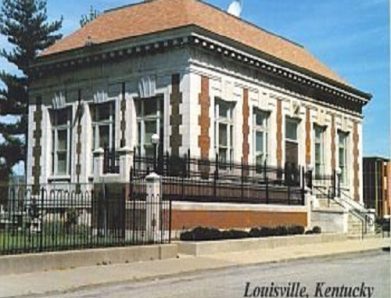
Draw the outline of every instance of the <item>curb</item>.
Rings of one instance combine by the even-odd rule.
[[[303,260],[316,259],[322,259],[332,257],[340,257],[350,255],[359,255],[365,253],[370,253],[388,250],[391,249],[389,245],[380,247],[364,249],[366,248],[353,251],[348,251],[332,253],[333,252],[326,253],[316,256],[293,256],[290,258],[284,258],[276,260],[261,261],[256,263],[228,265],[215,268],[211,268],[197,269],[173,273],[174,274],[161,274],[159,275],[141,278],[134,278],[117,281],[107,282],[99,282],[58,291],[50,291],[39,293],[32,293],[14,296],[7,296],[10,297],[44,297],[47,295],[54,295],[69,294],[84,290],[88,290],[94,288],[112,286],[134,282],[143,282],[155,280],[159,280],[173,278],[181,275],[184,276],[205,272],[213,272],[228,269],[247,267],[262,265],[292,262]]]

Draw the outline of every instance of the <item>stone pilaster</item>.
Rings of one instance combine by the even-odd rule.
[[[336,135],[335,122],[335,117],[336,116],[332,115],[331,124],[331,131],[330,129],[331,135],[331,166],[332,170],[335,170],[336,168],[336,146],[335,139]]]
[[[122,83],[121,99],[120,103],[121,117],[120,127],[121,133],[120,147],[125,147],[126,145],[126,101],[126,95],[125,82]]]
[[[359,159],[360,152],[359,151],[359,139],[358,126],[357,122],[354,122],[353,127],[353,179],[353,196],[355,201],[359,202],[360,200],[360,188],[359,190],[360,184],[359,177],[360,172]]]
[[[76,189],[76,193],[80,193],[80,188],[81,190],[80,184],[81,166],[81,162],[82,144],[81,139],[82,129],[81,120],[83,113],[83,107],[81,101],[81,91],[79,88],[78,93],[78,104],[76,114],[77,127],[76,128],[77,137],[76,150],[76,178],[77,182]]]
[[[182,94],[180,91],[180,74],[172,74],[172,89],[170,97],[171,113],[170,117],[171,133],[170,140],[171,154],[179,157],[179,150],[182,145],[182,136],[180,133],[180,127],[182,124],[182,115],[180,112],[180,105],[182,102]]]
[[[305,126],[306,136],[305,146],[306,150],[306,165],[312,164],[311,163],[311,137],[312,133],[311,126],[311,114],[310,109],[308,106],[306,109],[306,122]]]
[[[249,124],[249,119],[250,115],[249,106],[249,92],[247,88],[243,89],[243,109],[242,107],[243,114],[242,112],[243,118],[243,122],[242,131],[243,135],[242,154],[242,163],[246,165],[249,163],[249,129],[250,131]]]
[[[282,102],[281,100],[277,100],[277,118],[276,116],[277,121],[276,126],[277,128],[276,139],[277,144],[276,149],[277,165],[280,169],[282,166],[282,143],[283,139],[282,128]]]

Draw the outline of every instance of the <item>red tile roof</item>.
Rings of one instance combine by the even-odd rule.
[[[301,46],[259,28],[210,5],[197,0],[153,0],[108,11],[75,32],[59,41],[44,51],[40,56],[44,56],[84,47],[89,39],[98,44],[152,33],[191,25],[195,25],[265,53],[272,56],[343,84],[346,84],[338,75],[323,64]]]

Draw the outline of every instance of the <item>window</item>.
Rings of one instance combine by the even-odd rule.
[[[71,140],[72,114],[71,116],[72,111],[71,107],[62,109],[50,111],[50,115],[52,127],[52,175],[70,175],[70,156]]]
[[[233,160],[233,132],[234,134],[233,125],[233,114],[234,104],[223,100],[216,99],[215,110],[215,142],[216,152],[218,153],[220,165],[220,168],[226,169],[227,163],[231,163]]]
[[[152,142],[152,134],[158,134],[160,138],[160,147],[163,143],[164,131],[164,101],[162,97],[155,97],[153,98],[143,99],[139,99],[135,100],[136,113],[137,117],[137,129],[138,135],[137,148],[140,154],[144,156],[150,157],[154,157],[154,148]],[[158,150],[162,151],[163,147]]]
[[[315,155],[314,153],[315,159],[315,176],[320,176],[320,175],[324,174],[324,134],[325,128],[317,125],[314,125],[314,149]]]
[[[298,121],[294,119],[290,118],[286,118],[286,124],[285,137],[287,141],[297,142],[298,138],[297,132],[298,128]]]
[[[339,167],[341,171],[340,179],[342,184],[347,184],[348,180],[347,169],[347,145],[348,133],[342,132],[343,131],[338,131],[338,151],[339,163]]]
[[[298,134],[299,120],[287,117],[285,120],[285,164],[286,170],[297,170],[298,162],[299,151],[298,138]]]
[[[253,133],[254,155],[254,161],[257,167],[257,173],[260,165],[261,167],[265,163],[267,156],[267,150],[268,142],[267,131],[268,113],[260,110],[254,107],[253,116]]]
[[[91,115],[92,119],[92,149],[95,150],[99,148],[110,149],[115,149],[115,101],[99,104],[95,104],[90,106]]]

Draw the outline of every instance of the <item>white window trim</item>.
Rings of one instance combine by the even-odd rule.
[[[338,156],[338,166],[341,170],[341,183],[344,187],[349,185],[349,164],[347,160],[348,156],[348,143],[349,133],[341,130],[337,130],[338,140],[338,152],[337,150]],[[341,147],[345,148],[344,149],[344,163],[343,168],[341,168],[341,164],[339,151]],[[344,140],[343,145],[342,147],[341,145],[341,136],[343,136]]]
[[[287,141],[293,143],[299,144],[299,133],[300,119],[293,118],[288,116],[286,116],[285,119],[285,132],[284,130],[285,137],[285,141]],[[296,125],[296,139],[292,139],[288,138],[286,134],[286,130],[287,124],[288,122],[295,123]]]
[[[162,128],[164,129],[164,96],[156,96],[151,98],[138,98],[134,99],[134,103],[136,116],[137,127],[136,125],[137,136],[136,143],[137,151],[141,153],[141,156],[146,156],[146,152],[145,147],[148,144],[152,144],[151,140],[145,140],[145,126],[146,122],[156,121],[156,132],[161,139],[165,136],[160,136],[160,132]],[[156,114],[150,115],[145,116],[145,104],[150,100],[155,100],[158,102],[156,103],[157,109]],[[141,107],[140,113],[141,114],[137,114],[137,102],[141,102],[140,109]],[[139,131],[139,125],[141,129]],[[141,136],[139,134],[141,130]],[[163,107],[163,110],[160,109]]]
[[[319,125],[315,123],[313,127],[313,141],[314,139],[313,146],[314,166],[314,171],[315,175],[324,175],[325,173],[325,137],[326,133],[325,133],[327,128],[324,126]],[[319,141],[320,147],[320,170],[318,173],[316,169],[317,168],[316,151],[316,145]],[[316,134],[317,130],[319,130],[321,135],[320,134],[320,139],[318,142]]]
[[[215,117],[214,125],[215,129],[214,133],[215,137],[215,154],[218,154],[220,160],[220,149],[227,151],[227,158],[226,163],[229,164],[234,162],[234,150],[233,145],[235,142],[234,112],[235,110],[235,102],[230,101],[226,101],[216,97],[214,108],[215,113]],[[227,146],[221,146],[219,138],[219,128],[220,124],[227,125]],[[222,103],[229,105],[230,117],[221,117],[219,113],[220,105]],[[222,168],[224,169],[228,170],[228,168]]]
[[[89,106],[90,110],[95,109],[94,114],[90,113],[91,115],[91,160],[92,160],[91,165],[91,173],[93,176],[94,170],[94,163],[93,154],[95,150],[100,148],[99,129],[100,126],[109,126],[109,142],[108,146],[110,150],[115,148],[115,121],[116,103],[115,99],[110,101],[106,101],[99,103],[94,103]],[[105,105],[110,104],[110,108],[113,111],[110,111],[110,115],[109,119],[98,121],[94,121],[93,116],[97,114],[97,107]],[[101,148],[104,149],[106,148]]]
[[[268,146],[269,142],[268,138],[269,134],[268,130],[269,126],[269,112],[260,109],[256,107],[253,107],[252,119],[253,121],[253,161],[255,165],[259,165],[257,163],[257,159],[258,153],[256,143],[256,138],[257,132],[262,132],[264,138],[262,154],[262,166],[266,160],[267,163],[268,155]],[[263,114],[265,119],[263,124],[261,125],[257,125],[256,120],[257,113],[261,113]]]
[[[68,106],[60,109],[51,110],[50,113],[53,114],[51,118],[52,132],[52,144],[51,155],[52,161],[51,168],[51,172],[54,177],[66,177],[70,176],[71,168],[71,162],[72,128],[72,106]],[[67,133],[67,137],[66,160],[66,168],[65,173],[59,173],[58,168],[58,152],[59,154],[58,145],[58,132],[66,129]],[[57,125],[58,119],[58,113],[64,110],[68,110],[67,120],[67,124]]]
[[[111,110],[109,114],[109,119],[102,120],[98,121],[94,121],[93,117],[91,120],[92,126],[92,149],[93,151],[99,148],[100,139],[99,138],[99,127],[102,126],[109,126],[109,142],[108,147],[111,151],[111,149],[115,149],[115,117],[116,105],[116,101],[109,101],[104,103],[94,104],[89,107],[95,110],[94,114],[96,115],[97,111],[97,107],[105,105],[110,104],[110,108]]]

